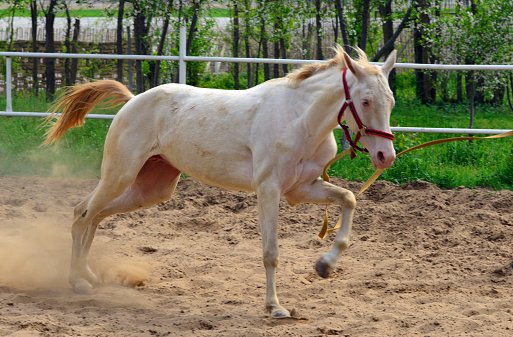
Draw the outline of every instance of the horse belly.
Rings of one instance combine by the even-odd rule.
[[[182,146],[171,146],[168,150],[164,152],[164,156],[176,167],[185,174],[209,185],[220,187],[230,190],[253,190],[252,183],[253,175],[251,153],[249,150],[228,151],[225,149],[221,151],[211,144],[208,146],[201,146],[194,142],[188,145]]]

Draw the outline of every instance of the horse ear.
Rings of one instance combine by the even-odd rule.
[[[396,56],[397,52],[396,50],[393,50],[389,55],[384,63],[382,67],[382,71],[385,77],[389,77],[388,76],[390,72],[393,68],[395,64],[396,60]]]
[[[364,76],[364,72],[361,66],[355,61],[345,52],[344,53],[344,57],[345,63],[346,65],[356,78],[360,78]]]

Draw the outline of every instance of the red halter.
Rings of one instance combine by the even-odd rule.
[[[343,82],[346,100],[340,110],[338,116],[338,122],[344,131],[345,136],[347,140],[353,149],[356,149],[362,152],[368,152],[367,148],[360,148],[357,144],[362,135],[366,135],[367,134],[380,136],[394,141],[394,135],[386,132],[368,128],[362,123],[358,115],[349,92],[348,86],[346,80],[346,75],[348,68],[346,67],[343,72]],[[359,130],[357,133],[354,141],[352,140],[348,130],[349,130],[348,126],[341,124],[341,120],[345,110],[348,106],[357,125]]]

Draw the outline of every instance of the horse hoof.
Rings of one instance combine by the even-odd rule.
[[[320,277],[325,278],[329,277],[330,274],[332,270],[332,266],[331,268],[326,262],[321,259],[319,259],[316,264],[315,267],[317,273]]]
[[[74,290],[75,294],[84,294],[88,295],[93,293],[93,286],[88,282],[84,280],[81,280],[74,284]]]
[[[284,309],[276,309],[271,312],[271,316],[274,318],[279,318],[277,319],[284,318],[290,318],[291,316],[288,310]]]

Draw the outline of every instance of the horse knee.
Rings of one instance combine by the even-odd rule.
[[[264,267],[266,268],[271,267],[276,269],[279,263],[279,256],[277,252],[264,252],[263,257]]]
[[[356,198],[353,192],[349,191],[345,190],[347,191],[344,191],[343,196],[342,205],[347,208],[351,209],[355,209],[356,207]]]

